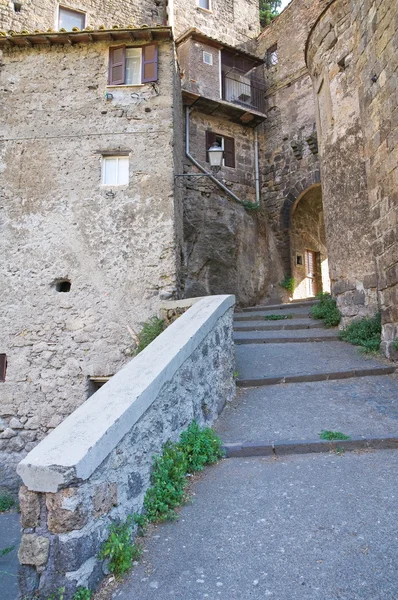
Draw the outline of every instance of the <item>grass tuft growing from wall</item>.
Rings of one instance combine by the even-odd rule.
[[[138,354],[143,350],[166,329],[166,324],[164,320],[157,317],[158,316],[153,316],[146,321],[142,324],[142,328],[138,336],[138,343],[137,347],[136,354]]]
[[[340,322],[341,318],[341,314],[336,304],[336,300],[327,292],[322,292],[316,295],[316,297],[319,301],[319,303],[313,306],[310,313],[312,318],[323,320],[326,327],[332,327],[337,326]]]
[[[367,353],[378,352],[380,348],[381,340],[381,333],[382,329],[381,324],[381,316],[378,312],[374,317],[355,320],[340,333],[340,338],[343,340],[359,346]]]
[[[17,504],[13,498],[7,494],[1,494],[0,497],[0,513],[4,512],[16,507],[18,505]]]

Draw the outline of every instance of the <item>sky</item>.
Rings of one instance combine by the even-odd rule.
[[[282,0],[282,2],[280,10],[282,10],[289,4],[291,0]]]

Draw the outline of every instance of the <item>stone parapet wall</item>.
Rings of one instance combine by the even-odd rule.
[[[103,576],[103,566],[97,557],[110,523],[126,519],[127,515],[142,510],[144,494],[149,485],[153,456],[160,453],[165,442],[170,439],[175,442],[193,419],[202,425],[211,425],[227,401],[231,400],[235,392],[232,324],[234,296],[216,296],[202,299],[195,304],[46,438],[19,465],[18,470],[25,484],[20,493],[21,515],[23,534],[19,555],[21,566],[20,577],[22,598],[38,592],[45,599],[62,585],[66,588],[65,600],[70,600],[78,584],[94,589]]]

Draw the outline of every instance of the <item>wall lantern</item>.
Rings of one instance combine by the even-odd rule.
[[[208,153],[210,165],[213,172],[217,172],[221,169],[222,163],[223,165],[224,152],[220,145],[216,142],[208,149]]]

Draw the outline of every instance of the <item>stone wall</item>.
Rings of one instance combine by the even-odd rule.
[[[265,221],[259,216],[258,211],[248,211],[223,192],[210,180],[205,177],[191,177],[180,183],[186,187],[184,203],[184,289],[183,293],[185,297],[222,293],[234,293],[240,305],[251,305],[265,296],[269,287],[270,273],[276,266],[271,264],[273,259],[277,260]],[[255,203],[255,150],[253,130],[224,119],[213,117],[194,111],[190,117],[190,150],[193,157],[208,170],[210,166],[206,161],[206,130],[234,138],[235,144],[236,167],[223,167],[217,176],[235,194],[244,201]],[[200,173],[186,157],[184,168],[186,173]]]
[[[377,311],[376,272],[372,248],[373,239],[367,192],[364,139],[361,122],[356,70],[353,55],[357,41],[351,29],[350,5],[345,2],[334,2],[322,16],[312,31],[307,50],[307,59],[313,81],[316,100],[320,151],[322,158],[322,175],[323,195],[332,287],[332,292],[337,298],[338,306],[346,318],[371,314]]]
[[[397,242],[396,238],[397,200],[397,119],[393,117],[396,111],[397,21],[397,7],[389,2],[360,1],[355,6],[336,0],[322,16],[311,33],[307,49],[307,57],[319,102],[319,128],[322,138],[324,193],[330,197],[330,219],[334,224],[337,281],[333,289],[344,298],[340,302],[346,315],[351,316],[381,309],[383,325],[383,346],[388,356],[395,356],[391,343],[397,335]],[[336,217],[340,225],[337,230]]]
[[[173,95],[178,85],[171,42],[159,42],[159,82],[132,88],[107,88],[109,43],[5,50],[0,73],[3,136],[0,144],[1,178],[1,275],[4,282],[0,302],[0,353],[6,353],[8,362],[6,381],[0,384],[0,486],[18,486],[13,467],[21,457],[89,396],[89,376],[111,376],[129,360],[140,323],[157,312],[159,302],[176,294],[178,285],[176,249],[181,241],[181,202],[175,205],[173,175],[176,159],[181,160],[182,140],[176,146],[174,137]],[[130,153],[130,181],[128,186],[109,187],[101,185],[101,154],[109,151]],[[71,281],[70,293],[57,292],[57,283],[64,278]],[[113,99],[106,101],[105,91],[112,91]]]
[[[108,533],[108,525],[142,510],[144,494],[149,485],[153,456],[160,453],[165,442],[170,439],[175,442],[193,419],[202,425],[211,425],[226,402],[232,399],[235,389],[233,377],[234,361],[232,323],[234,298],[230,296],[203,298],[196,303],[148,347],[65,421],[25,458],[18,468],[25,484],[20,494],[23,535],[19,555],[21,564],[20,579],[20,593],[29,597],[38,591],[44,600],[60,586],[66,586],[65,600],[70,600],[78,584],[94,589],[103,576],[103,565],[96,557]]]
[[[193,26],[205,34],[229,45],[245,47],[250,46],[258,34],[260,29],[258,0],[211,0],[211,11],[206,11],[199,7],[197,0],[191,0],[187,2],[183,0],[172,0],[169,4],[169,9],[174,15],[175,33],[177,37]]]
[[[121,2],[114,0],[108,0],[104,2],[97,0],[69,0],[61,4],[71,9],[86,13],[86,27],[97,28],[102,25],[109,29],[114,25],[126,26],[131,25],[137,27],[144,24],[150,25],[166,24],[166,0],[146,0],[139,2],[132,0]],[[22,0],[20,9],[17,13],[12,2],[1,2],[0,7],[0,30],[8,30],[21,31],[25,29],[32,31],[37,29],[44,30],[58,30],[58,7],[60,3],[55,0]]]
[[[398,360],[398,352],[392,348],[392,341],[398,337],[398,104],[397,100],[398,80],[398,8],[396,3],[387,0],[377,1],[366,0],[357,3],[352,9],[353,35],[357,43],[356,52],[357,80],[362,129],[364,137],[368,200],[374,236],[372,252],[376,262],[378,277],[378,293],[383,325],[382,344],[387,356]]]
[[[266,216],[275,238],[284,273],[290,273],[292,268],[291,229],[291,213],[297,198],[308,188],[320,182],[319,160],[316,140],[315,111],[311,81],[304,59],[305,42],[311,26],[326,4],[328,0],[293,0],[288,6],[261,34],[258,39],[257,53],[260,58],[265,59],[266,103],[267,119],[264,124],[261,156],[262,196]],[[273,66],[267,65],[267,50],[277,45],[278,63]]]

